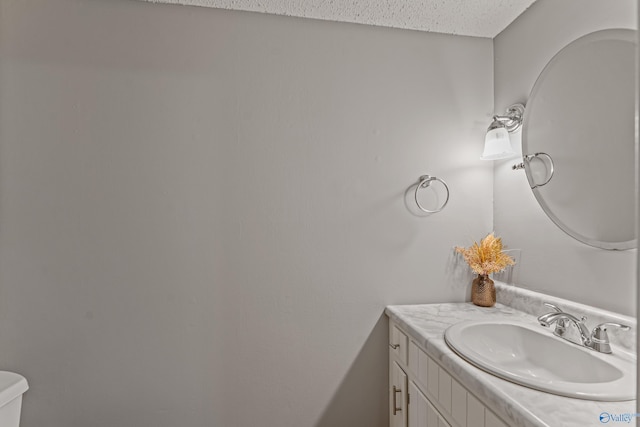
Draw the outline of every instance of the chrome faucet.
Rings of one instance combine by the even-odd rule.
[[[568,313],[563,312],[559,307],[549,303],[543,303],[555,311],[538,316],[539,323],[544,327],[548,327],[555,323],[556,327],[554,333],[555,335],[571,342],[599,352],[608,354],[612,353],[609,338],[607,332],[607,327],[616,327],[625,331],[631,330],[629,326],[617,323],[607,322],[600,324],[594,328],[593,332],[589,332],[589,329],[585,326],[586,317],[578,318]],[[573,323],[578,331],[579,335],[579,341],[567,333],[567,322]]]
[[[553,312],[539,317],[538,320],[541,325],[545,327],[551,326],[553,323],[562,321],[562,332],[558,332],[556,327],[555,335],[565,338],[566,328],[566,321],[571,321],[577,328],[579,332],[582,345],[589,347],[591,344],[591,336],[590,332],[584,323],[584,320],[579,319],[569,313],[559,312]]]

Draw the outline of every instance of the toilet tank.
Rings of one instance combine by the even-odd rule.
[[[28,389],[28,383],[24,377],[16,373],[4,371],[0,371],[0,427],[19,427],[21,409],[22,397],[23,393]]]

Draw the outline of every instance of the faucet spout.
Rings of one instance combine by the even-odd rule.
[[[558,319],[554,319],[554,320],[550,322],[550,318],[559,314],[562,314],[562,312],[550,312],[552,313],[547,313],[538,317],[539,322],[542,326],[546,327],[551,326],[549,325]]]

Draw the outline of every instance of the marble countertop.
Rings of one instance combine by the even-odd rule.
[[[612,402],[598,402],[560,396],[534,390],[496,377],[479,369],[462,359],[449,348],[444,339],[444,331],[451,325],[466,320],[487,320],[497,317],[538,324],[535,316],[500,303],[491,308],[478,307],[470,303],[445,303],[437,304],[387,306],[385,312],[389,318],[401,326],[428,354],[462,383],[468,390],[482,401],[512,427],[537,427],[602,426],[599,415],[605,412],[612,415],[629,414],[630,423],[611,421],[606,425],[636,425],[636,401]],[[614,352],[621,351],[621,348],[614,348]]]

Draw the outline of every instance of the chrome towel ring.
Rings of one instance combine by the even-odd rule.
[[[416,187],[414,197],[418,208],[424,212],[429,213],[436,213],[442,211],[447,204],[449,200],[449,194],[450,196],[449,188],[445,181],[441,179],[434,176],[424,175],[419,178],[419,182]],[[430,210],[423,207],[420,203],[418,197],[418,192],[421,188],[424,189],[429,187],[434,180],[440,182],[444,187],[446,191],[446,197],[444,202],[438,209],[434,210]]]

